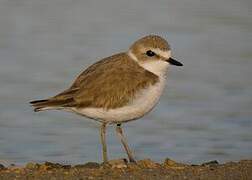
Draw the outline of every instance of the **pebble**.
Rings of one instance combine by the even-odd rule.
[[[26,166],[27,169],[37,169],[41,166],[40,165],[36,163],[30,163],[32,162],[26,164]]]
[[[6,167],[4,165],[0,164],[0,169],[4,169]]]
[[[156,168],[160,165],[159,164],[154,162],[150,159],[143,159],[145,160],[141,160],[136,163],[142,168]]]
[[[209,167],[219,165],[218,161],[216,160],[212,160],[214,161],[211,161],[201,164],[201,166],[211,166]]]
[[[100,164],[95,162],[87,162],[89,163],[76,165],[73,167],[78,168],[88,168],[93,169],[94,168],[95,169],[100,167]]]

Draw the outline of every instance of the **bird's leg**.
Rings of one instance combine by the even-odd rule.
[[[102,145],[103,155],[103,162],[107,162],[108,161],[107,152],[106,137],[105,138],[106,134],[106,123],[104,123],[101,125],[100,132]]]
[[[116,132],[118,136],[124,147],[125,151],[126,151],[130,162],[132,162],[136,163],[135,159],[134,159],[131,151],[130,150],[126,140],[124,136],[122,131],[121,124],[117,124],[116,128]]]

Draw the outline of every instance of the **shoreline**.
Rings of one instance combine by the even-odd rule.
[[[20,167],[16,166],[3,167],[5,166],[0,165],[0,180],[11,179],[51,179],[49,178],[58,179],[120,179],[124,180],[129,179],[151,179],[155,180],[166,179],[206,179],[210,180],[221,179],[248,179],[252,178],[252,160],[242,160],[238,162],[229,162],[222,164],[220,164],[216,161],[207,162],[199,165],[191,164],[185,164],[179,163],[167,158],[161,164],[148,159],[141,160],[137,161],[137,164],[129,163],[124,159],[112,160],[107,163],[103,163],[89,162],[85,164],[71,165],[67,165],[56,163],[46,162],[42,164],[32,163],[28,163],[24,166]]]

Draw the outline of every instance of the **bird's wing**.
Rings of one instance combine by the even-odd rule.
[[[82,73],[76,79],[71,87],[67,90],[53,98],[63,100],[64,99],[68,102],[63,106],[76,107],[102,107],[106,109],[121,107],[130,102],[135,95],[138,90],[146,87],[159,81],[158,76],[146,70],[139,66],[136,62],[129,58],[127,54],[122,53],[104,59],[94,64],[88,68]]]

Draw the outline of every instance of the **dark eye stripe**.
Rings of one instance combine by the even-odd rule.
[[[157,55],[153,52],[154,51],[149,50],[147,52],[146,50],[146,55],[150,57]]]

